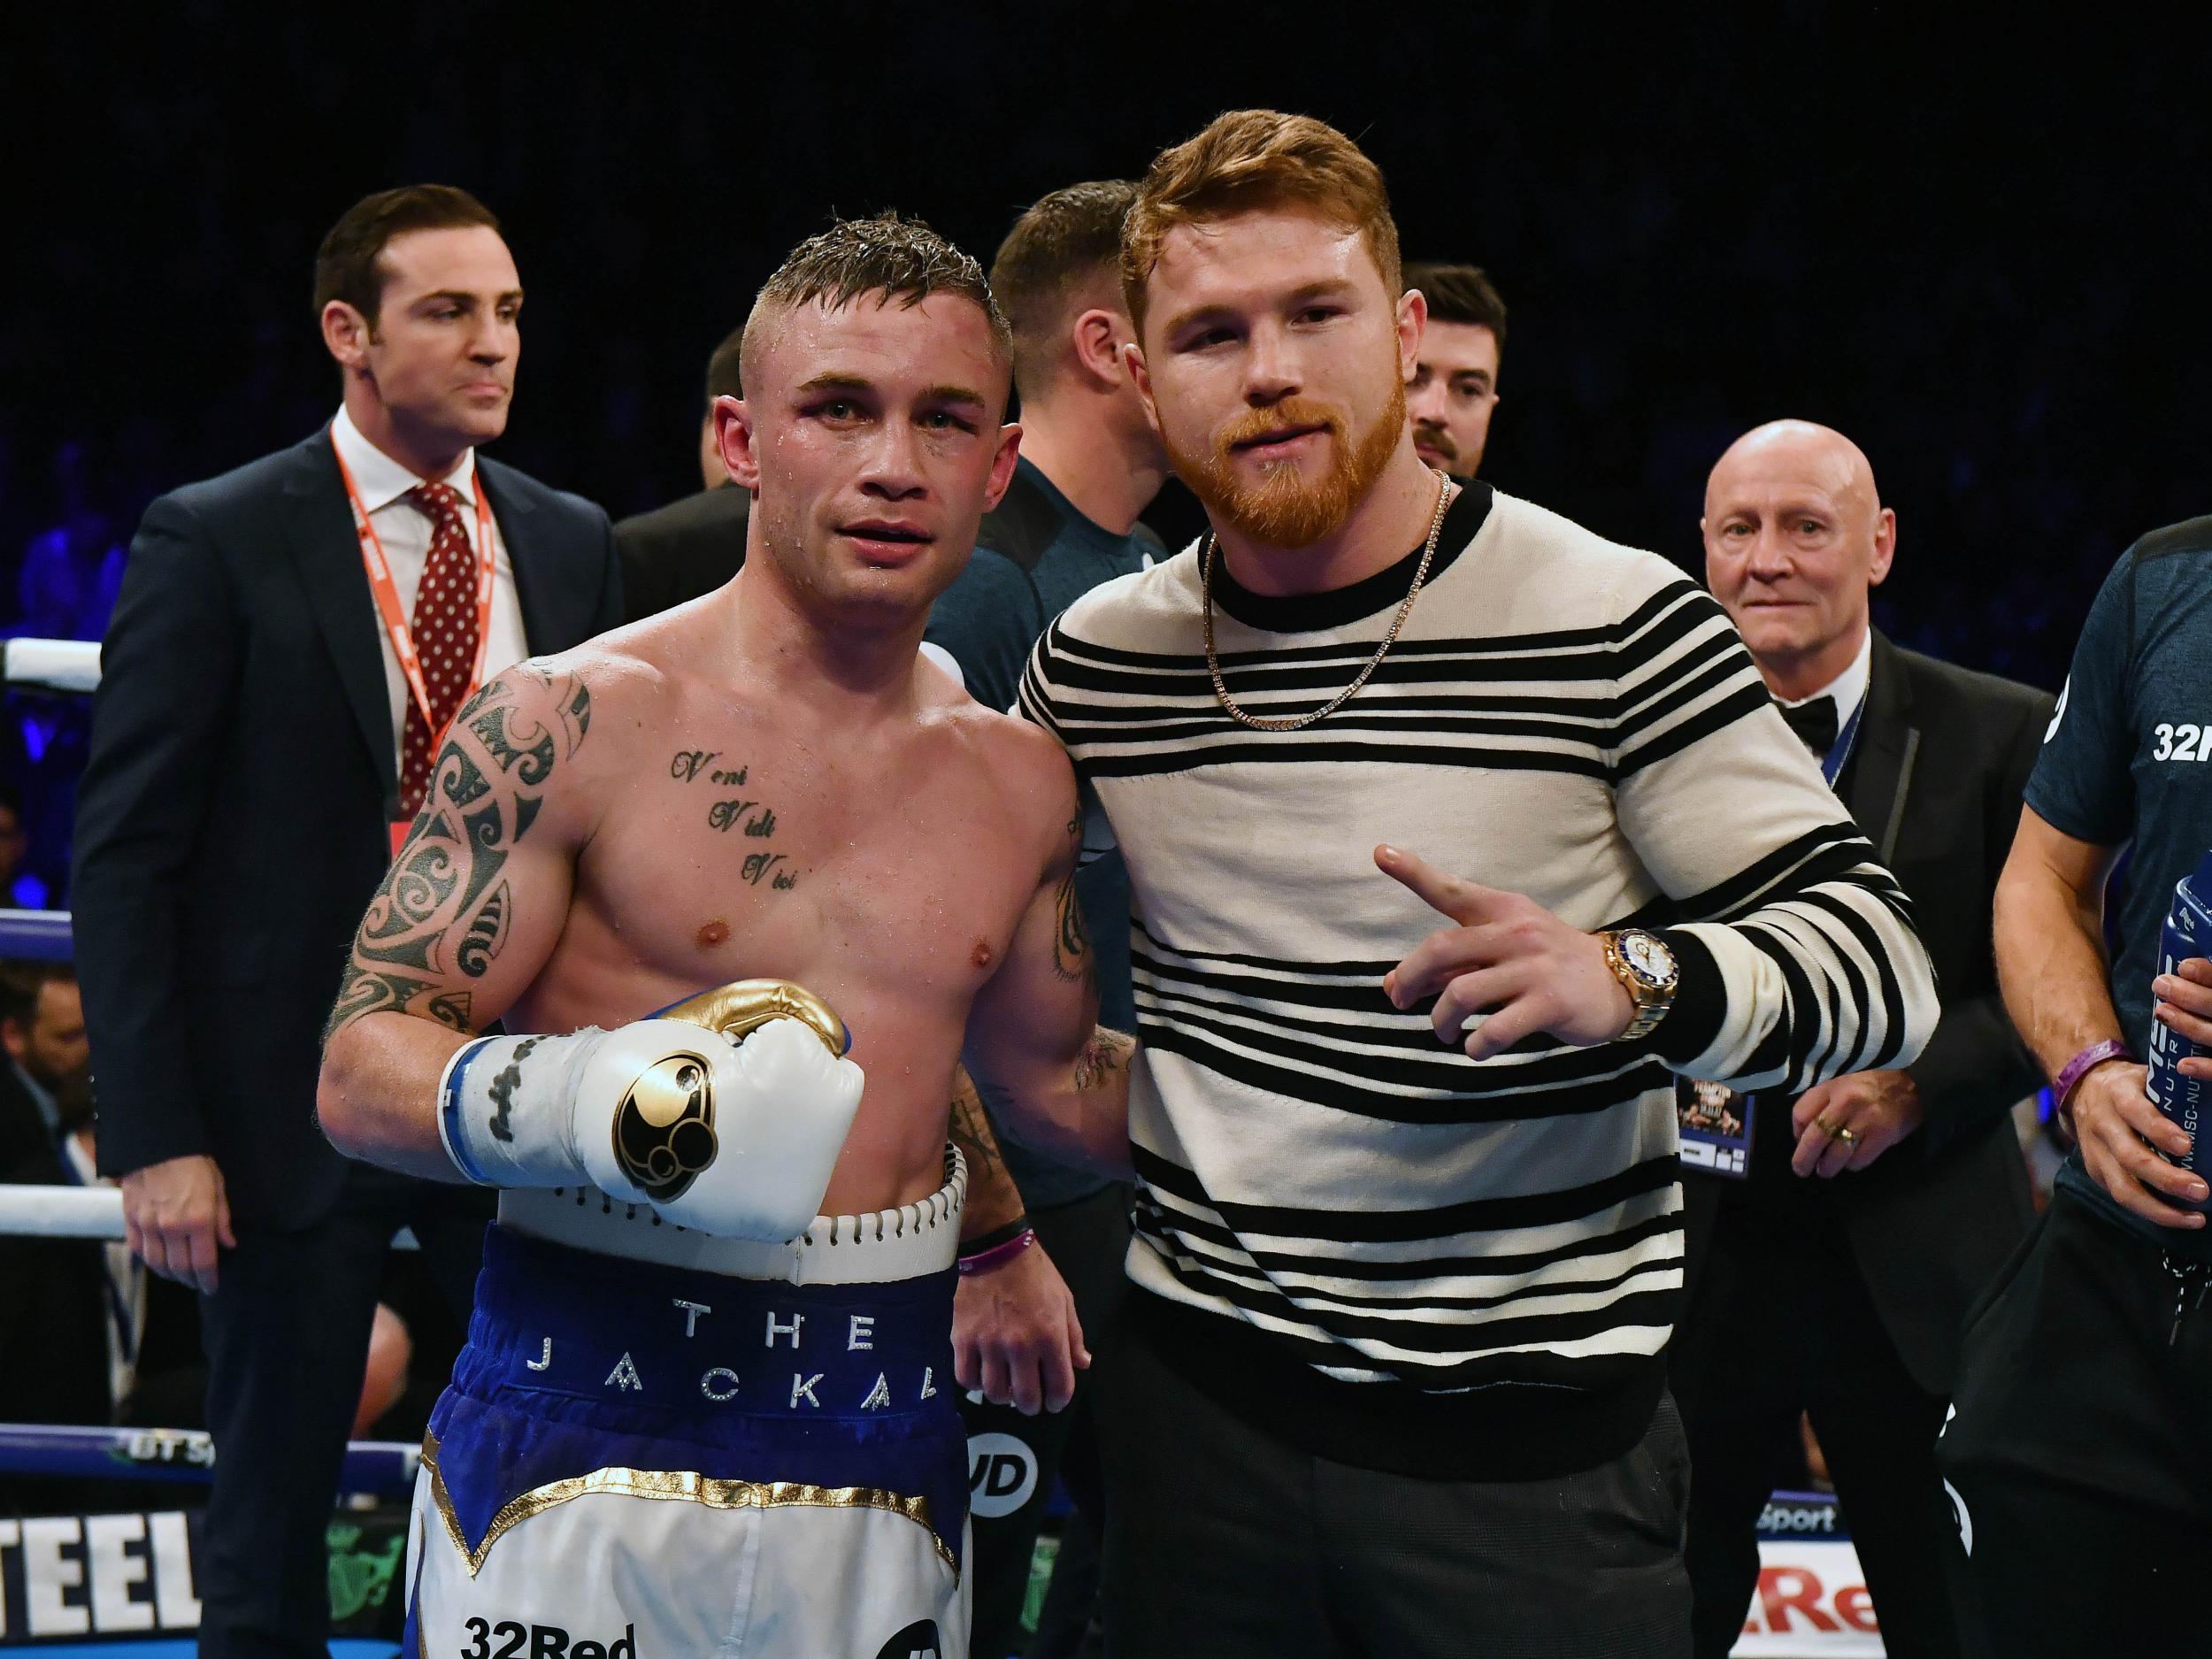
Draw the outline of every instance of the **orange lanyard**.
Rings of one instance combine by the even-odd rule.
[[[419,657],[380,539],[372,523],[342,452],[338,450],[334,432],[333,446],[350,507],[373,596],[393,649],[427,729],[436,724]],[[491,515],[479,471],[472,470],[472,488],[477,520],[477,641],[467,690],[471,694],[481,685],[487,656],[495,567]],[[433,731],[433,752],[442,743],[443,731]]]

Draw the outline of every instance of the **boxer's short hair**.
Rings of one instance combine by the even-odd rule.
[[[439,184],[416,184],[378,192],[358,201],[344,213],[322,240],[315,264],[314,311],[318,319],[334,299],[349,304],[374,327],[388,276],[380,262],[385,248],[398,236],[418,231],[481,225],[499,233],[501,226],[495,216],[466,189]]]
[[[1118,278],[1124,222],[1138,191],[1133,180],[1112,180],[1073,184],[1042,196],[1020,216],[999,248],[989,273],[989,285],[1007,315],[1012,333],[1016,383],[1029,396],[1048,378],[1071,299],[1086,283],[1101,277]]]
[[[1196,135],[1159,154],[1144,177],[1126,220],[1121,249],[1121,280],[1131,316],[1142,326],[1146,286],[1167,234],[1176,227],[1256,209],[1299,206],[1363,235],[1390,296],[1402,293],[1398,235],[1380,170],[1350,139],[1333,127],[1309,117],[1256,108],[1224,113]]]
[[[818,302],[830,310],[841,309],[864,296],[879,295],[880,305],[897,300],[908,308],[937,293],[967,299],[983,310],[1002,359],[1010,363],[1013,350],[1010,332],[979,262],[933,231],[926,222],[887,211],[874,218],[835,221],[829,228],[799,243],[760,290],[741,335],[739,373],[758,349],[764,319],[774,312]]]
[[[1444,323],[1486,327],[1493,333],[1502,351],[1506,337],[1506,304],[1482,267],[1417,261],[1403,267],[1404,288],[1421,291],[1426,300],[1429,319]]]

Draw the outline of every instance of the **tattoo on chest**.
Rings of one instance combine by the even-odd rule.
[[[590,694],[580,680],[523,664],[485,687],[457,715],[436,759],[425,803],[360,926],[328,1031],[371,1012],[389,1010],[418,1013],[460,1032],[473,1030],[471,982],[486,975],[507,941],[513,918],[512,892],[502,874],[515,846],[531,831],[556,769],[573,757],[589,731]]]
[[[741,841],[769,843],[745,855],[740,866],[740,878],[749,886],[780,892],[791,890],[798,885],[800,873],[787,854],[772,849],[779,826],[773,806],[747,790],[749,768],[742,764],[723,764],[719,751],[684,750],[672,755],[669,776],[680,786],[703,786],[709,800],[705,817],[710,830],[739,838]]]

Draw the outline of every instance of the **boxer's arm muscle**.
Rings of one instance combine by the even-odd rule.
[[[434,1102],[444,1064],[465,1041],[502,1014],[535,978],[565,926],[582,817],[571,770],[591,723],[591,698],[582,679],[525,663],[490,683],[457,714],[437,758],[426,803],[359,927],[327,1032],[317,1105],[326,1133],[346,1154],[427,1178],[457,1179],[440,1143]]]
[[[1080,849],[1080,821],[1071,789],[1066,803],[1066,833],[1017,930],[1004,961],[970,1010],[964,1059],[977,1087],[1014,1135],[1045,1155],[1125,1179],[1130,1174],[1126,1129],[1129,1067],[1135,1040],[1099,1025],[1095,965],[1073,881]]]

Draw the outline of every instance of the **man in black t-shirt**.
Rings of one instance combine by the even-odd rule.
[[[719,396],[742,396],[739,362],[742,329],[734,330],[710,353],[705,377],[704,418],[700,435],[703,489],[657,508],[624,518],[613,526],[622,570],[624,622],[636,621],[718,588],[734,576],[744,557],[750,493],[733,485],[715,444],[713,409]]]
[[[1070,186],[1044,196],[1021,216],[998,250],[989,281],[1012,327],[1023,435],[1016,477],[1002,502],[984,518],[969,566],[935,603],[925,638],[955,660],[972,696],[996,710],[1011,709],[1027,657],[1048,623],[1085,592],[1149,565],[1162,546],[1137,518],[1162,487],[1167,463],[1132,383],[1122,348],[1134,337],[1118,277],[1120,230],[1135,187],[1110,180]],[[1036,1534],[1064,1455],[1072,1450],[1068,1483],[1096,1509],[1085,1384],[1068,1411],[1026,1416],[1010,1408],[968,1402],[974,1538],[972,1652],[980,1659],[1002,1659],[1020,1643],[1020,1617]],[[998,1137],[1040,1240],[1068,1282],[1086,1333],[1102,1333],[1128,1240],[1127,1188],[1028,1153],[1010,1133]],[[1102,1025],[1135,1030],[1130,969],[1129,888],[1125,868],[1094,806],[1087,810],[1086,862],[1075,882],[1097,963]],[[980,1320],[1024,1320],[1047,1311],[998,1303],[988,1274],[962,1282],[955,1340]]]
[[[2145,1097],[2146,1056],[2154,1018],[2199,1043],[2212,1040],[2212,962],[2191,958],[2171,978],[2157,974],[2159,933],[2175,887],[2212,841],[2212,517],[2146,535],[2119,561],[2093,605],[2026,795],[2026,809],[1996,898],[1995,943],[2007,1008],[2046,1071],[2078,1138],[2050,1210],[1971,1324],[1940,1455],[1994,1654],[2018,1655],[2202,1652],[2208,1637],[2200,1589],[2212,1541],[2212,1443],[2203,1411],[2212,1393],[2212,1242],[2201,1209],[2212,1199],[2204,1179],[2166,1161],[2190,1143]],[[2114,945],[2108,959],[2099,916],[2116,855],[2131,845],[2131,865],[2108,915]]]

